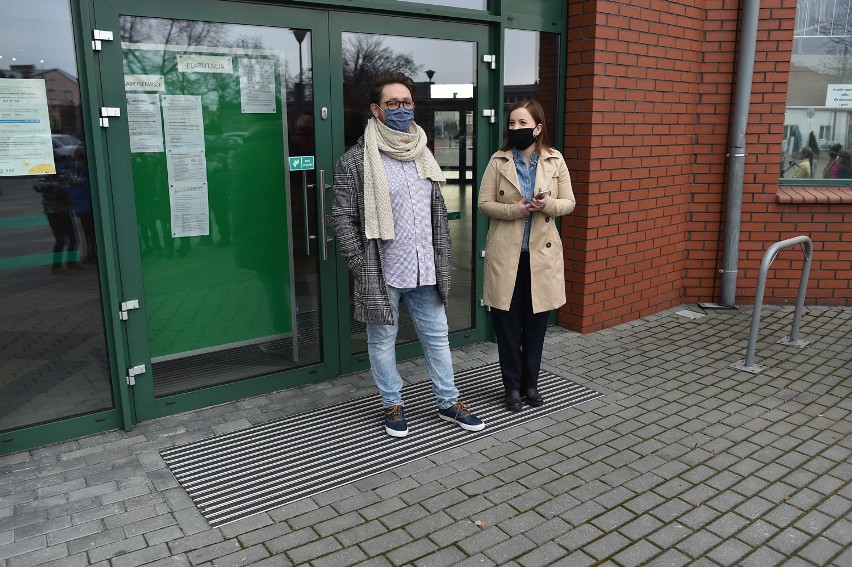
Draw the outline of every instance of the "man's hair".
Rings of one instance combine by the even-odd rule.
[[[529,112],[536,125],[542,125],[541,131],[536,140],[535,145],[535,150],[540,153],[543,148],[554,149],[550,143],[544,118],[544,110],[540,103],[534,100],[528,100],[515,103],[508,112],[508,116],[517,109],[524,108]],[[500,150],[507,151],[512,149],[512,145],[508,141],[508,118],[504,145]]]
[[[841,144],[838,143],[831,146],[830,145],[829,151],[835,152],[835,153],[839,152],[842,148],[842,144]]]
[[[413,99],[415,92],[415,86],[413,80],[403,73],[396,71],[384,71],[377,76],[369,93],[369,99],[371,104],[380,104],[381,100],[382,91],[385,86],[389,84],[401,84],[409,90]]]

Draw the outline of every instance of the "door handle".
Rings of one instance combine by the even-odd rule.
[[[321,244],[324,262],[328,259],[327,247],[328,243],[334,239],[327,235],[327,223],[325,191],[331,186],[326,185],[325,178],[325,171],[321,169],[317,171],[317,183],[319,191],[319,205],[321,216],[320,228],[321,234]]]
[[[307,176],[305,171],[302,171],[302,178],[303,200],[305,231],[304,229],[305,237],[305,255],[310,257],[310,240],[316,237],[310,236],[309,217],[308,195],[307,191],[309,186],[307,183]]]

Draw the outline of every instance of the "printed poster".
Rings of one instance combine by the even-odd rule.
[[[161,115],[160,95],[156,94],[126,94],[127,111],[131,153],[152,153],[164,151],[163,129]]]
[[[0,79],[0,176],[56,174],[45,83],[44,79]]]
[[[209,213],[208,202],[207,167],[204,143],[204,133],[201,97],[188,95],[161,95],[166,155],[173,237],[183,237],[205,235],[209,235]]]
[[[241,58],[239,62],[241,105],[241,111],[246,114],[265,113],[276,113],[275,85],[275,73],[274,64],[271,59],[259,59]]]

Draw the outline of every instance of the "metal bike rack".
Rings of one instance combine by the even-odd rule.
[[[755,374],[759,373],[767,367],[754,364],[754,356],[760,323],[760,316],[767,274],[769,267],[776,257],[781,249],[802,244],[805,260],[802,271],[793,323],[790,336],[782,338],[778,343],[802,348],[810,342],[798,339],[799,326],[803,310],[810,268],[812,260],[812,240],[806,236],[798,236],[772,244],[767,250],[761,262],[747,349],[746,358],[731,365],[731,367]]]

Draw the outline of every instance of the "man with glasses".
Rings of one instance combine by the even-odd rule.
[[[426,134],[414,121],[414,83],[408,76],[397,72],[385,72],[378,77],[369,93],[371,117],[362,136],[337,162],[334,175],[334,197],[331,220],[343,256],[352,274],[354,286],[354,318],[366,324],[371,369],[383,402],[386,433],[394,437],[405,437],[408,432],[401,392],[403,383],[396,366],[395,346],[399,323],[399,301],[405,302],[421,342],[438,407],[438,416],[470,431],[481,431],[485,426],[459,399],[454,380],[445,309],[450,288],[450,241],[446,208],[441,191],[446,179],[428,147]]]

